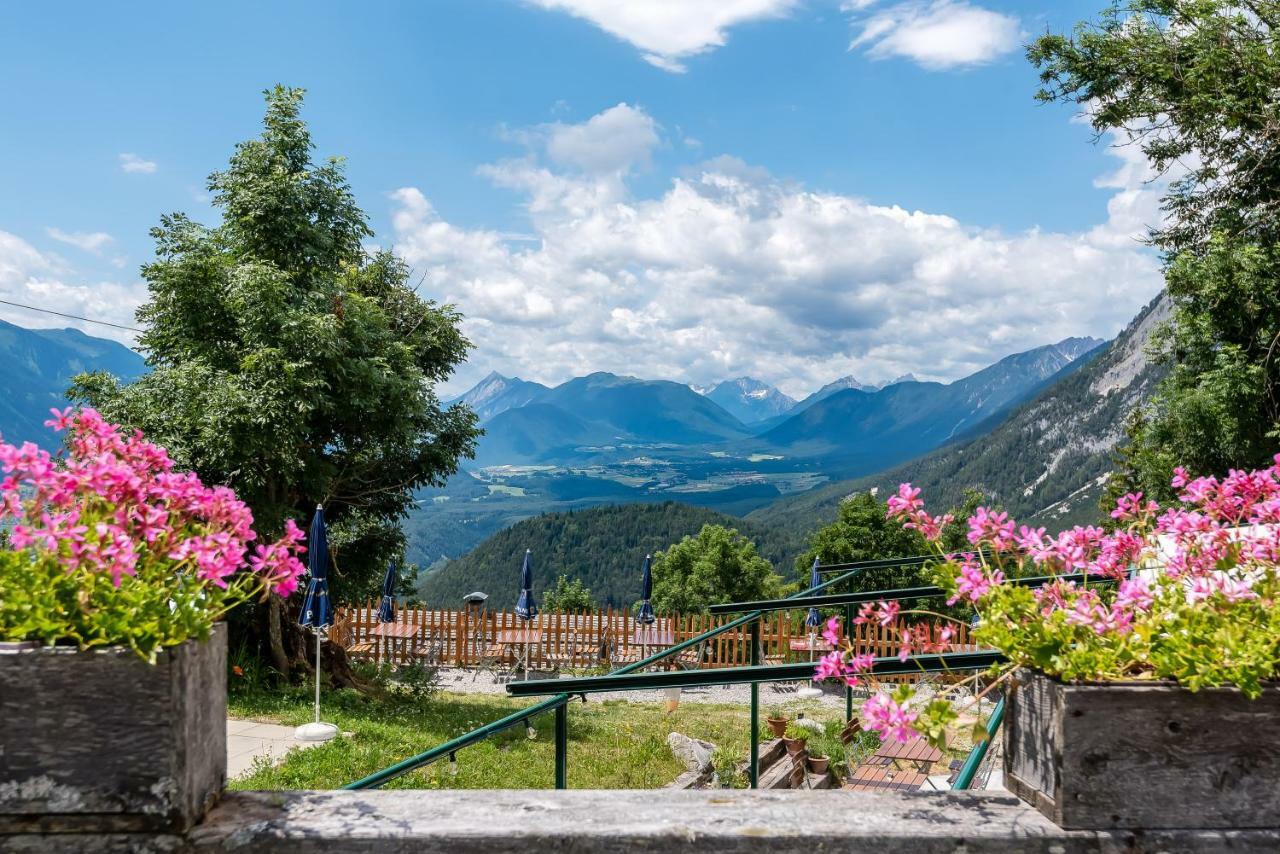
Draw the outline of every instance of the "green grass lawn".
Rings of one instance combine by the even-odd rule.
[[[416,700],[391,691],[372,696],[346,690],[323,695],[323,718],[352,735],[303,751],[294,751],[279,767],[263,767],[231,784],[232,789],[334,789],[533,703],[498,697],[437,692]],[[573,704],[569,708],[568,785],[573,788],[656,788],[666,785],[684,770],[665,744],[669,733],[676,731],[714,743],[725,751],[721,758],[727,766],[733,756],[745,760],[749,748],[748,709],[741,706],[683,703],[669,716],[660,705],[609,701]],[[553,715],[548,713],[533,720],[537,735],[530,740],[521,726],[459,751],[455,774],[444,760],[393,781],[386,788],[551,788],[554,780]],[[235,717],[297,725],[312,719],[312,693],[305,687],[275,689],[238,687],[233,684],[228,711]],[[812,705],[807,714],[838,729],[842,711]],[[805,703],[788,703],[789,708],[805,710]]]

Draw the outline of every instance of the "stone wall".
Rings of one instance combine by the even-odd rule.
[[[189,852],[193,854],[323,854],[341,852],[376,854],[632,854],[636,852],[742,854],[831,854],[835,852],[995,854],[1056,854],[1142,852],[1226,852],[1249,854],[1280,851],[1280,830],[1224,831],[1064,831],[1011,795],[955,792],[888,794],[839,791],[781,792],[726,790],[696,791],[427,791],[401,790],[360,792],[229,792],[203,823],[185,836],[0,836],[0,852]]]

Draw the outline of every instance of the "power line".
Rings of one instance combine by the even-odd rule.
[[[105,326],[141,334],[143,330],[110,322],[57,311],[24,304],[7,300],[0,299],[0,304],[7,305],[33,311]]]

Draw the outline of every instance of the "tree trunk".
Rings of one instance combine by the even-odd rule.
[[[291,616],[297,609],[294,604],[272,594],[266,602],[255,607],[256,612],[250,633],[257,636],[257,642],[246,644],[246,649],[265,658],[284,680],[288,681],[301,673],[313,678],[315,669],[314,635],[310,629],[299,625]],[[351,688],[364,692],[372,691],[372,686],[355,674],[344,648],[331,640],[324,640],[321,649],[321,668],[334,688]]]

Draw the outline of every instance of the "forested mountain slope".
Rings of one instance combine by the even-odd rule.
[[[755,542],[760,552],[778,567],[788,567],[795,555],[787,554],[768,528],[703,508],[672,502],[657,504],[608,505],[577,511],[551,513],[524,520],[490,537],[465,556],[449,562],[423,579],[418,587],[427,604],[449,608],[458,604],[464,594],[477,590],[489,593],[491,607],[512,607],[519,593],[519,572],[526,547],[532,550],[536,596],[540,597],[562,573],[572,579],[582,579],[598,603],[628,606],[638,599],[643,556],[667,548],[687,535],[694,535],[706,524],[721,524],[735,529]]]

